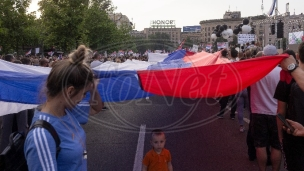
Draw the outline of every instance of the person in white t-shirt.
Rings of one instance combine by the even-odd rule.
[[[251,85],[250,102],[252,114],[251,127],[251,133],[254,141],[254,145],[256,149],[256,155],[259,167],[259,169],[265,171],[267,162],[267,157],[266,146],[269,145],[271,146],[271,155],[272,171],[279,171],[281,162],[281,148],[279,140],[278,133],[276,118],[277,104],[277,100],[273,98],[277,85],[280,79],[280,73],[281,69],[279,67],[275,67],[271,72],[259,81]],[[275,46],[271,45],[266,45],[268,46],[264,47],[263,54],[265,56],[269,56],[278,55],[277,50]]]
[[[93,60],[90,65],[91,68],[94,68],[98,66],[104,62],[99,61],[101,60],[101,56],[97,51],[93,56],[92,58]]]

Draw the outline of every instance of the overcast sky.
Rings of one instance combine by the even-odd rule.
[[[150,26],[150,20],[175,20],[176,26],[179,27],[187,26],[198,25],[201,20],[215,19],[219,19],[223,18],[223,14],[228,11],[230,5],[230,11],[241,11],[242,18],[243,17],[259,15],[262,15],[261,4],[262,6],[262,0],[191,0],[112,0],[113,4],[118,8],[114,11],[118,13],[120,12],[128,17],[135,25],[137,30],[142,30]],[[304,0],[279,0],[279,13],[286,13],[286,3],[290,3],[290,11],[293,16],[295,10],[296,14],[304,13]],[[272,0],[264,0],[264,13],[268,12],[271,6]],[[37,2],[40,0],[32,0],[32,3],[30,7],[30,11],[34,11],[38,9]]]

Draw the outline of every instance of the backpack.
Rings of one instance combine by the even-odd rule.
[[[0,170],[3,171],[28,171],[27,163],[25,158],[24,151],[24,145],[26,137],[23,133],[15,132],[10,135],[10,136],[8,145],[0,155]],[[47,129],[53,137],[56,143],[56,157],[58,157],[58,153],[60,152],[60,140],[58,135],[56,131],[51,124],[46,121],[42,120],[38,120],[34,122],[34,124],[30,127],[29,131],[38,127]]]

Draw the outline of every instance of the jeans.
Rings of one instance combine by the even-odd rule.
[[[249,106],[249,99],[247,89],[244,89],[244,90],[240,92],[236,95],[237,97],[237,107],[238,119],[239,125],[244,125],[243,116],[244,118],[244,106],[246,106],[246,112],[247,110],[249,114],[250,113]]]

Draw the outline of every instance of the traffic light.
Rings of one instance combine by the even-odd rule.
[[[271,26],[271,34],[274,35],[275,33],[275,23],[272,23]]]
[[[277,38],[284,38],[284,23],[280,20],[278,24],[277,25]]]

